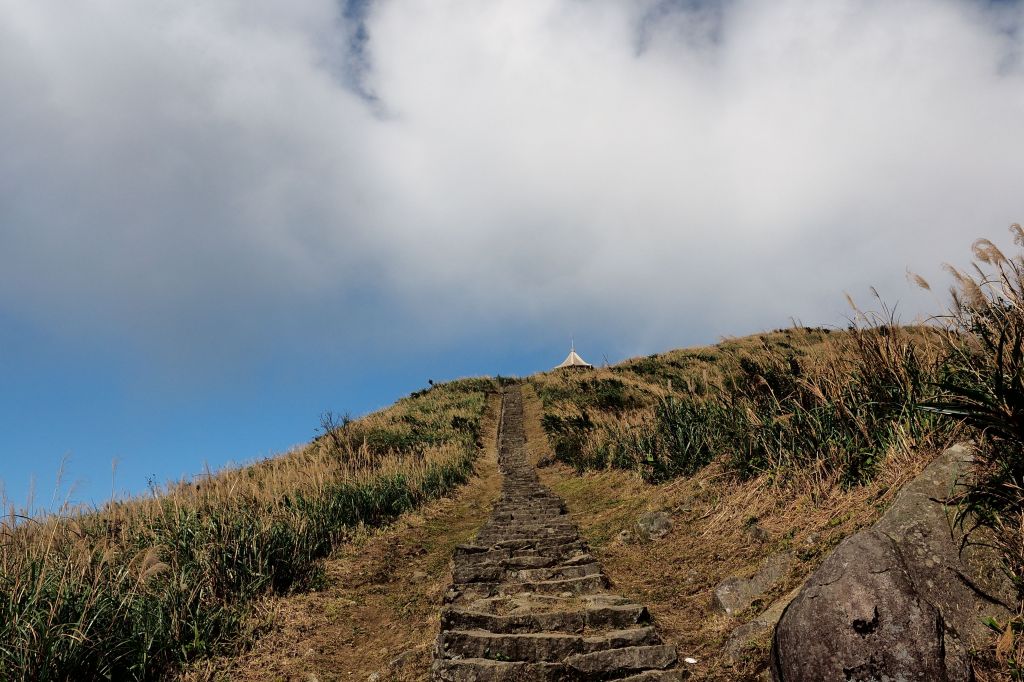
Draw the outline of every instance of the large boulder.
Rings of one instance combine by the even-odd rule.
[[[1013,597],[1012,585],[1003,572],[997,554],[983,546],[969,545],[961,552],[961,532],[951,524],[952,510],[942,503],[966,475],[972,458],[968,449],[959,445],[944,452],[899,494],[892,507],[876,525],[845,540],[820,566],[784,613],[775,631],[772,648],[772,677],[778,682],[816,682],[824,680],[966,682],[972,678],[967,651],[986,637],[985,618],[1006,616]]]

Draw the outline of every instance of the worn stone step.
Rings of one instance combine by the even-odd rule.
[[[474,600],[497,596],[504,596],[524,592],[557,595],[565,594],[580,595],[595,593],[608,588],[608,579],[602,574],[575,578],[534,581],[510,581],[506,582],[496,581],[473,581],[465,583],[455,583],[445,596],[444,603],[454,603],[461,600]]]
[[[560,529],[540,528],[533,528],[520,530],[496,531],[483,530],[478,537],[478,541],[485,543],[491,542],[495,544],[518,540],[532,542],[559,543],[557,544],[576,542],[579,538],[577,532],[569,532]]]
[[[442,655],[447,658],[483,658],[507,661],[548,662],[561,661],[572,655],[583,653],[583,638],[577,635],[553,633],[497,634],[481,630],[467,631],[454,630],[441,633],[439,648]]]
[[[648,671],[622,678],[616,682],[681,682],[690,678],[690,672],[684,669]]]
[[[484,565],[456,566],[453,571],[453,582],[457,584],[465,584],[477,582],[499,582],[505,577],[509,570],[500,565]]]
[[[651,622],[651,618],[647,608],[642,605],[631,603],[611,605],[600,605],[590,606],[585,610],[587,627],[594,628],[613,628],[620,629],[634,625],[647,624]]]
[[[505,532],[512,533],[520,533],[533,532],[541,536],[558,533],[570,535],[578,533],[572,524],[542,520],[534,522],[514,522],[494,524],[486,524],[481,530],[481,534],[492,534]]]
[[[676,663],[677,655],[675,649],[668,645],[652,645],[602,650],[567,657],[564,662],[568,669],[589,675],[594,680],[604,680],[651,670],[665,670]]]
[[[568,682],[579,677],[566,672],[564,665],[553,663],[508,662],[483,659],[462,659],[458,660],[435,660],[433,671],[433,679],[442,682]]]
[[[448,658],[486,658],[509,661],[554,662],[562,661],[573,655],[616,649],[645,647],[662,643],[654,628],[648,626],[609,632],[587,637],[574,634],[546,632],[532,633],[495,633],[484,630],[450,630],[442,632],[439,644],[442,655]]]
[[[586,628],[615,630],[650,624],[651,620],[646,608],[638,603],[607,606],[592,606],[578,609],[531,613],[520,613],[501,615],[484,611],[447,606],[442,609],[441,618],[442,629],[484,630],[494,633],[521,633],[546,631],[579,634],[583,633]]]
[[[660,645],[662,641],[655,628],[651,626],[642,626],[604,632],[599,634],[584,636],[583,651],[585,653]]]
[[[499,549],[493,551],[477,554],[459,555],[453,558],[453,564],[457,567],[479,567],[491,565],[499,565],[508,567],[531,568],[539,568],[549,566],[558,561],[558,557],[540,555],[537,550],[531,549],[519,550]]]
[[[549,580],[578,578],[598,575],[602,573],[600,566],[595,561],[587,564],[577,565],[560,565],[549,567],[530,569],[522,569],[508,572],[510,579],[524,581],[544,581]]]
[[[496,594],[507,594],[517,592],[536,592],[548,594],[555,594],[570,593],[575,595],[598,592],[608,587],[608,579],[602,574],[558,580],[528,581],[498,584]]]
[[[555,504],[549,504],[526,506],[509,504],[508,509],[496,508],[492,511],[490,518],[491,522],[515,522],[539,518],[550,519],[565,519],[569,517],[561,511],[561,505]]]
[[[523,521],[493,524],[485,524],[481,529],[480,534],[491,534],[504,532],[511,533],[520,533],[533,532],[543,536],[559,533],[569,535],[578,534],[574,526],[570,524],[543,519],[534,521]]]
[[[492,545],[495,549],[510,549],[514,550],[529,549],[533,549],[542,552],[550,550],[555,550],[565,553],[571,553],[577,550],[585,549],[586,545],[583,541],[577,538],[570,542],[556,542],[549,538],[517,538],[497,542]]]
[[[453,569],[453,581],[458,584],[477,582],[499,582],[506,579],[513,581],[538,581],[574,578],[596,575],[602,571],[596,562],[581,564],[563,564],[552,558],[537,558],[526,562],[526,567],[515,561],[507,561],[480,563],[456,564]]]
[[[441,614],[441,625],[443,630],[484,630],[494,633],[534,633],[544,631],[574,634],[582,634],[587,624],[587,614],[586,610],[564,611],[556,611],[545,613],[499,615],[450,607],[444,607]]]
[[[568,567],[578,566],[593,562],[592,558],[588,561],[582,561],[571,558],[564,559],[556,556],[541,556],[534,553],[524,556],[502,556],[497,554],[495,558],[491,558],[486,555],[476,555],[476,557],[461,557],[453,561],[453,573],[456,582],[470,582],[461,576],[477,573],[484,575],[495,570],[502,571],[514,571],[550,568],[563,566]]]

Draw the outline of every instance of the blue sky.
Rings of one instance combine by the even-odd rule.
[[[114,491],[138,492],[157,482],[280,451],[311,437],[322,409],[365,413],[433,380],[485,373],[527,374],[560,361],[573,334],[584,357],[598,363],[790,324],[844,324],[844,291],[865,302],[873,285],[909,319],[936,311],[941,301],[906,284],[907,267],[941,285],[941,262],[965,263],[975,237],[999,237],[1022,216],[1024,164],[1024,11],[1020,3],[947,0],[722,2],[583,0],[316,0],[288,5],[268,0],[201,0],[166,3],[0,0],[0,380],[0,478],[14,503],[24,502],[35,476],[37,505],[48,505],[62,457],[74,501],[99,502],[111,494],[110,461],[119,460]]]

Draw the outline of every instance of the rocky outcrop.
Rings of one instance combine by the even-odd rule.
[[[608,592],[608,580],[568,517],[559,498],[539,484],[535,470],[526,460],[521,398],[518,387],[512,387],[504,395],[499,441],[499,463],[503,476],[502,496],[474,543],[455,548],[452,586],[446,594],[432,671],[434,681],[511,682],[541,680],[568,682],[605,680],[675,682],[687,678],[687,671],[678,669],[676,650],[662,642],[645,607]]]
[[[741,661],[745,651],[753,642],[776,626],[786,608],[799,593],[800,586],[776,601],[758,616],[734,629],[726,641],[725,646],[726,655],[731,662],[736,663]]]
[[[946,451],[900,493],[892,507],[876,525],[845,540],[811,577],[784,613],[775,631],[771,653],[772,675],[777,682],[899,680],[966,681],[972,679],[967,651],[986,636],[985,617],[1006,617],[1013,595],[1012,586],[1003,574],[997,556],[986,547],[970,544],[961,552],[961,533],[950,525],[952,510],[942,503],[966,475],[971,458],[969,449],[960,445]]]
[[[792,553],[785,552],[767,557],[751,577],[730,577],[721,582],[715,589],[712,600],[712,605],[715,611],[729,615],[733,615],[747,608],[787,576],[794,561]]]

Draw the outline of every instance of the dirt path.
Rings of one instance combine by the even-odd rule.
[[[278,599],[272,604],[273,628],[258,640],[252,651],[237,659],[217,662],[197,678],[262,682],[402,681],[428,679],[432,648],[437,636],[442,598],[450,577],[450,561],[455,544],[471,539],[484,522],[501,486],[496,461],[496,432],[500,398],[494,396],[483,425],[484,451],[478,460],[476,475],[456,496],[428,504],[415,513],[406,514],[392,526],[342,548],[326,563],[327,585],[321,591]]]
[[[678,668],[675,648],[662,643],[645,607],[608,591],[608,579],[569,519],[561,499],[540,484],[535,468],[527,460],[521,390],[517,385],[505,391],[500,431],[498,461],[503,476],[501,497],[474,543],[455,547],[453,584],[446,595],[433,669],[434,679],[453,682],[532,680],[586,681],[591,680],[676,681],[686,677]]]

